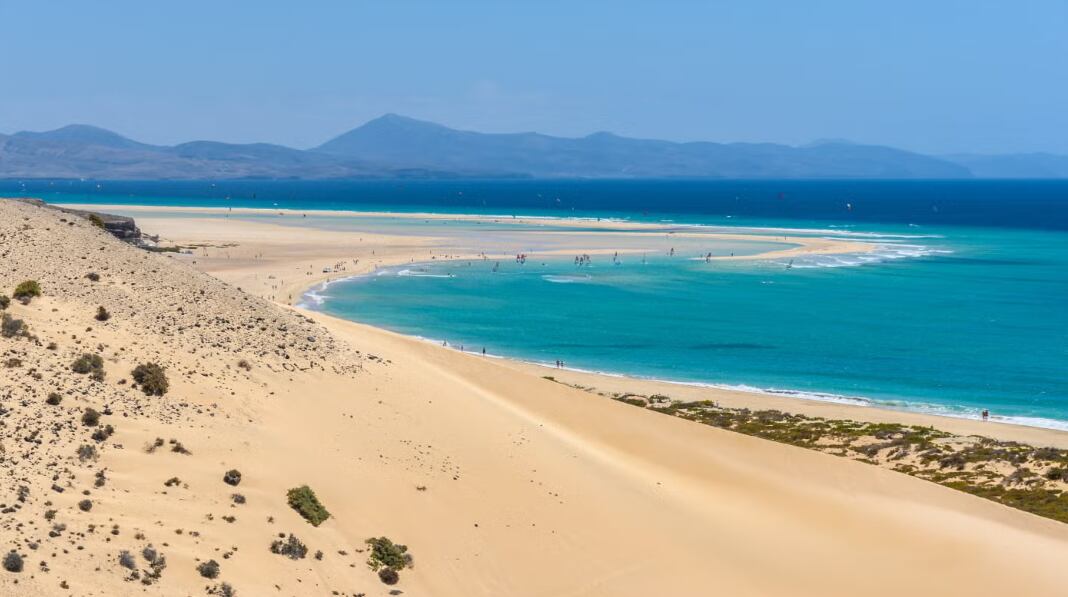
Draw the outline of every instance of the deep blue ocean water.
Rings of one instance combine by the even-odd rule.
[[[573,367],[690,382],[744,386],[823,399],[868,401],[891,406],[972,417],[987,407],[994,416],[1034,424],[1068,427],[1068,181],[431,181],[150,183],[0,182],[0,194],[39,196],[51,201],[172,205],[455,212],[623,218],[713,225],[806,228],[821,236],[852,236],[880,243],[878,255],[800,258],[788,270],[782,261],[705,262],[659,254],[623,257],[620,266],[596,255],[591,266],[577,268],[571,259],[531,259],[524,265],[503,261],[495,273],[487,262],[434,263],[390,269],[327,287],[321,310],[477,351],[544,362],[561,359]],[[300,226],[337,227],[346,223],[311,214]],[[509,234],[506,227],[486,234]]]

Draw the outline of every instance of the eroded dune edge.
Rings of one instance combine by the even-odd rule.
[[[813,424],[788,417],[740,415],[731,393],[716,394],[716,411],[691,405],[709,395],[676,394],[666,403],[652,387],[616,388],[627,381],[549,373],[535,367],[458,353],[369,327],[287,308],[256,295],[289,293],[268,275],[301,274],[316,254],[304,243],[287,243],[300,259],[234,263],[202,257],[197,270],[189,259],[143,251],[115,239],[86,220],[39,207],[0,200],[0,293],[10,296],[23,281],[38,281],[41,294],[8,305],[0,373],[0,547],[14,571],[0,570],[0,595],[385,595],[397,590],[410,595],[738,595],[1063,594],[1059,568],[1068,544],[1066,525],[888,469],[920,462],[924,450],[938,449],[941,460],[981,444],[966,437],[963,421],[919,447],[899,428],[841,428],[817,438],[798,432]],[[1032,452],[1025,459],[985,465],[994,485],[1018,490],[1037,477],[1052,491],[1064,482],[1048,478],[1063,451]],[[265,243],[266,227],[233,227],[218,243]],[[385,585],[369,562],[398,568],[399,583]],[[1028,438],[1054,446],[1064,435],[1035,430]],[[408,547],[407,556],[379,541],[377,553],[366,540],[383,537]],[[983,461],[964,459],[962,471],[981,478]],[[934,460],[933,470],[950,475],[959,463]],[[164,368],[165,391],[151,367],[132,372],[149,363]],[[224,225],[203,223],[199,233],[206,238]],[[403,239],[405,250],[426,248],[421,240]]]

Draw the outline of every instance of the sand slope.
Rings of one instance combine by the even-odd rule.
[[[15,549],[26,556],[26,569],[17,574],[0,571],[0,595],[201,595],[225,580],[242,595],[386,595],[389,591],[365,565],[364,538],[385,535],[410,546],[416,567],[401,572],[400,590],[409,595],[737,595],[1064,594],[1058,566],[1068,551],[1068,527],[886,470],[666,417],[544,380],[531,371],[320,315],[305,315],[238,291],[171,258],[125,246],[80,221],[68,226],[52,211],[0,202],[0,293],[26,278],[40,279],[45,296],[9,308],[38,338],[0,338],[1,359],[19,358],[20,366],[0,368],[1,502],[19,505],[0,519],[0,551]],[[159,581],[146,588],[118,563],[120,549],[138,554],[149,543],[166,554],[168,565]],[[147,397],[127,383],[132,366],[149,358],[167,365],[172,387],[164,397]],[[285,489],[307,483],[334,516],[315,529],[285,505]],[[85,350],[104,355],[106,378],[98,383],[69,371],[70,360]],[[296,533],[311,550],[305,560],[288,560],[267,550],[278,533]],[[100,443],[79,420],[85,407],[97,408],[116,434]],[[142,448],[157,437],[179,440],[192,454]],[[218,580],[201,579],[194,567],[210,557],[222,565]],[[97,446],[99,459],[80,461],[75,452],[82,443]],[[221,481],[230,467],[244,473],[236,489]],[[92,317],[101,303],[114,315],[103,324]],[[53,390],[65,397],[58,407],[44,403]],[[88,513],[75,505],[86,497],[94,502]],[[88,270],[102,274],[99,283],[83,279]],[[28,487],[27,500],[17,503],[18,486]],[[107,482],[96,488],[95,475],[104,468]],[[48,535],[56,523],[67,525],[55,538]]]

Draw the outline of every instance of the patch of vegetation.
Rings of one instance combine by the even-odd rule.
[[[88,219],[91,224],[95,227],[103,229],[106,227],[103,220],[99,215],[95,214],[89,214]]]
[[[149,568],[143,571],[141,575],[141,582],[145,585],[152,585],[160,579],[163,571],[167,565],[165,556],[157,552],[150,544],[142,550],[142,555],[149,564]]]
[[[223,582],[208,590],[208,594],[220,597],[236,597],[237,592],[230,584]]]
[[[0,317],[0,335],[6,338],[12,338],[27,335],[28,329],[23,320],[15,318],[5,311]]]
[[[0,310],[7,309],[10,305],[10,297],[4,294],[0,294]]]
[[[282,555],[294,560],[305,558],[308,550],[306,546],[296,537],[290,533],[287,538],[280,534],[280,538],[273,541],[270,547],[270,551],[275,554]]]
[[[167,391],[170,386],[163,367],[153,362],[140,364],[130,373],[135,382],[140,385],[140,389],[147,395],[163,396]]]
[[[95,430],[91,437],[94,441],[101,442],[106,441],[114,432],[114,427],[110,424],[99,428]]]
[[[635,406],[643,407],[647,406],[647,401],[644,399],[639,397],[635,397],[631,395],[623,395],[613,398],[616,400],[628,404]]]
[[[96,446],[88,443],[84,443],[78,446],[78,460],[82,462],[86,460],[96,460]]]
[[[676,402],[666,396],[656,395],[647,398],[630,394],[613,394],[610,398],[638,405],[638,398],[647,400],[646,408],[659,412],[731,431],[840,456],[883,467],[985,498],[1037,515],[1068,523],[1068,450],[1049,447],[1036,447],[1021,443],[974,436],[963,437],[940,431],[932,427],[827,419],[787,413],[776,410],[757,410],[723,407],[712,401]],[[572,386],[589,391],[594,389]]]
[[[242,474],[237,469],[231,469],[225,473],[223,478],[224,482],[232,486],[236,486],[240,484],[242,478]]]
[[[6,571],[14,573],[22,572],[24,565],[22,556],[14,550],[7,553],[3,560],[3,567]]]
[[[371,547],[371,552],[367,563],[374,571],[384,567],[397,571],[413,565],[412,556],[408,552],[407,546],[393,543],[388,537],[371,537],[364,542]]]
[[[103,368],[104,362],[101,356],[97,354],[88,353],[84,353],[72,363],[71,368],[74,372],[81,374],[89,374],[92,379],[99,381],[103,380],[105,374]]]
[[[35,280],[26,280],[17,285],[12,295],[16,299],[20,301],[24,304],[28,304],[33,298],[42,296],[42,290],[40,284]]]
[[[242,358],[237,364],[238,367],[246,371],[250,371],[252,367],[250,363],[246,360]]]
[[[62,400],[62,396],[56,392],[50,392],[46,399],[47,404],[55,406],[60,404]]]
[[[95,315],[95,320],[103,322],[109,320],[111,316],[104,306],[98,306],[97,312]]]
[[[86,278],[93,282],[98,282],[100,279],[100,275],[95,272],[91,272],[85,275]]]
[[[387,567],[379,570],[378,573],[379,578],[385,585],[396,585],[399,581],[399,573],[391,568]]]
[[[100,413],[91,407],[88,407],[84,409],[81,421],[85,426],[94,427],[98,425],[100,418]]]
[[[300,514],[306,520],[314,526],[318,526],[330,517],[330,514],[320,502],[312,489],[306,485],[291,489],[287,493],[287,500],[289,505]]]
[[[218,577],[220,570],[220,566],[214,559],[200,563],[197,567],[197,571],[203,578],[214,579]]]

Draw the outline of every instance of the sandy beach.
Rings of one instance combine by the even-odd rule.
[[[330,230],[223,218],[191,208],[162,218],[150,208],[130,208],[142,230],[190,253],[151,253],[124,244],[82,220],[43,208],[1,201],[2,293],[29,279],[39,280],[43,294],[24,305],[14,300],[5,312],[24,321],[30,333],[0,340],[5,359],[19,360],[1,375],[4,492],[3,549],[25,554],[26,571],[0,575],[0,593],[16,595],[195,595],[228,583],[242,595],[386,595],[395,588],[409,595],[613,596],[634,595],[1061,595],[1065,589],[1059,565],[1068,549],[1067,525],[891,470],[635,408],[596,393],[630,392],[835,418],[932,426],[949,432],[1067,448],[1068,433],[569,371],[464,353],[293,306],[314,285],[392,265],[438,259],[508,258],[516,246],[407,234]],[[808,253],[846,253],[868,250],[867,243],[791,236],[679,232],[722,242],[785,242],[792,247],[737,258],[779,258]],[[414,562],[395,587],[384,585],[368,565],[367,538],[383,536],[408,546]],[[543,255],[617,250],[589,245],[588,233],[564,230],[540,234]],[[286,490],[308,484],[332,516],[314,527],[286,504]],[[149,396],[132,386],[130,370],[148,360],[165,366],[171,386],[164,396]],[[623,251],[659,250],[675,241],[635,223],[609,241]],[[71,370],[70,362],[86,351],[101,354],[106,377],[96,382]],[[291,533],[308,546],[306,558],[291,559],[270,551],[272,541]],[[148,586],[141,551],[149,544],[166,554],[167,568]],[[218,579],[206,579],[196,568],[210,559],[221,565]],[[104,414],[92,429],[82,422],[86,407]],[[138,578],[119,559],[124,550],[136,555]],[[107,423],[115,429],[103,442],[88,435]],[[222,481],[230,468],[243,473],[237,487]],[[105,322],[93,318],[99,306],[111,313]],[[80,445],[94,446],[94,456],[80,457]],[[63,396],[58,406],[45,402],[51,392]]]

